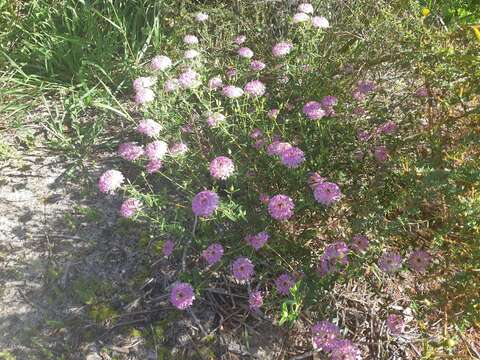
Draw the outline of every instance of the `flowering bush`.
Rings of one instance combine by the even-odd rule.
[[[162,235],[177,237],[175,247],[190,266],[181,270],[190,283],[172,284],[171,301],[178,309],[186,309],[200,297],[210,277],[222,271],[232,283],[243,285],[251,311],[269,311],[292,295],[297,309],[291,320],[295,320],[303,307],[322,307],[315,302],[336,281],[345,281],[373,273],[380,278],[394,277],[403,272],[420,278],[431,271],[448,273],[443,258],[444,252],[455,253],[447,243],[451,231],[473,239],[480,231],[473,214],[479,214],[479,198],[468,194],[480,180],[474,173],[478,149],[471,148],[467,138],[450,132],[446,125],[454,123],[453,119],[470,124],[470,106],[476,101],[467,75],[461,98],[451,93],[456,87],[442,70],[433,77],[430,58],[421,56],[416,50],[423,34],[431,31],[419,13],[409,8],[397,10],[385,4],[383,10],[372,4],[372,9],[385,18],[393,11],[404,11],[405,22],[386,33],[370,32],[344,8],[334,14],[325,7],[301,4],[283,18],[278,38],[265,38],[262,33],[230,34],[227,44],[213,46],[212,39],[205,27],[215,28],[214,15],[201,13],[192,14],[192,21],[174,34],[185,43],[179,48],[155,54],[143,77],[133,80],[133,99],[141,118],[118,148],[118,155],[138,169],[139,176],[124,181],[126,176],[112,168],[100,177],[100,191],[111,194],[122,187],[126,200],[121,210],[123,216],[142,221],[170,223],[173,231]],[[359,359],[360,349],[348,339],[340,338],[340,328],[324,319],[312,328],[314,348],[329,352],[333,359]],[[456,159],[456,149],[450,140],[457,135],[469,156]],[[463,210],[455,221],[442,206],[447,204]],[[392,332],[401,332],[398,318],[389,317]],[[359,35],[342,34],[343,24],[350,24]],[[385,50],[376,37],[384,36],[394,48]],[[175,255],[174,244],[170,242],[164,250],[165,256]],[[397,43],[395,32],[409,35],[404,44]],[[185,50],[195,50],[195,56],[181,56]],[[159,207],[168,207],[167,216],[158,212]],[[461,245],[468,250],[474,242]]]

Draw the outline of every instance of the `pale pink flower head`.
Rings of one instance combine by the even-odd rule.
[[[280,110],[276,108],[269,110],[267,114],[267,117],[272,120],[276,119],[278,117]]]
[[[292,147],[285,149],[281,154],[281,160],[282,164],[289,168],[296,168],[300,166],[305,160],[304,152],[300,149],[296,147]]]
[[[314,192],[314,196],[316,201],[326,206],[329,206],[339,201],[342,195],[341,191],[338,185],[334,183],[330,182],[322,182],[315,187]]]
[[[368,248],[369,244],[369,240],[367,236],[362,234],[355,234],[352,238],[352,242],[351,246],[354,250],[362,252],[366,250]]]
[[[224,250],[222,245],[218,243],[216,243],[209,245],[202,253],[202,257],[207,261],[208,265],[212,265],[218,262],[222,257],[224,253]]]
[[[235,170],[234,162],[229,158],[225,156],[219,156],[212,160],[210,164],[210,173],[213,178],[218,179],[225,180],[233,174]]]
[[[179,87],[180,85],[178,79],[174,79],[176,78],[172,79],[167,79],[169,80],[165,81],[164,86],[163,88],[164,92],[168,93],[176,91]]]
[[[150,66],[152,70],[163,71],[164,71],[172,66],[172,61],[169,57],[161,55],[156,55],[158,56],[153,57],[151,61]]]
[[[206,190],[200,192],[196,194],[192,201],[192,209],[193,213],[197,216],[204,217],[208,217],[212,215],[219,206],[219,196],[215,192]]]
[[[368,81],[359,81],[357,84],[357,90],[362,93],[365,94],[367,94],[374,91],[376,88],[376,84],[372,81]]]
[[[244,35],[239,35],[235,38],[234,42],[238,45],[239,45],[243,44],[246,40],[246,36]]]
[[[152,86],[156,84],[157,80],[155,77],[137,77],[133,82],[133,87],[136,92],[146,88],[150,88]]]
[[[262,204],[267,205],[268,205],[269,201],[270,201],[270,197],[266,194],[263,194],[263,193],[259,195],[259,199]]]
[[[142,88],[138,90],[137,90],[135,94],[134,99],[135,103],[140,104],[138,105],[149,103],[154,101],[155,97],[155,93],[151,89],[147,88]]]
[[[418,272],[425,272],[431,261],[432,257],[427,251],[421,250],[415,250],[410,256],[408,261],[409,263],[410,268]]]
[[[244,91],[251,96],[255,96],[257,97],[262,96],[265,94],[266,88],[264,84],[259,80],[253,80],[249,82],[244,86]]]
[[[194,35],[188,34],[189,35],[185,35],[183,39],[184,43],[188,45],[194,45],[199,43],[199,42],[198,38]]]
[[[228,86],[224,86],[222,90],[222,94],[226,97],[231,98],[237,98],[241,97],[244,93],[244,92],[241,88],[233,86],[234,85],[226,85]]]
[[[169,151],[170,155],[176,157],[174,156],[179,156],[183,155],[188,151],[188,147],[185,143],[181,142],[176,142],[170,146]]]
[[[389,157],[389,153],[387,148],[385,147],[387,146],[380,145],[382,146],[377,146],[374,151],[374,155],[375,159],[379,162],[383,162],[387,161]]]
[[[347,257],[349,250],[347,244],[344,242],[339,241],[334,243],[327,246],[325,250],[325,255],[329,258],[336,258],[342,263],[346,265],[348,263],[348,259]]]
[[[140,121],[136,129],[136,131],[149,137],[153,137],[158,136],[160,132],[163,128],[160,124],[155,121],[151,119],[146,119]]]
[[[355,100],[360,101],[361,101],[365,98],[365,94],[363,93],[362,93],[356,89],[355,89],[352,94],[352,96]]]
[[[391,134],[395,133],[398,128],[398,126],[394,121],[390,120],[381,125],[376,129],[376,133],[380,135],[381,134],[391,135]]]
[[[330,360],[361,360],[361,353],[357,346],[349,340],[345,339],[336,340],[336,341],[330,353]]]
[[[122,203],[120,210],[120,214],[122,217],[129,218],[133,216],[141,207],[142,203],[138,200],[133,198],[129,198]]]
[[[306,103],[303,107],[303,113],[311,120],[316,120],[320,119],[325,116],[325,112],[322,106],[322,104],[316,101],[311,101]]]
[[[225,117],[223,114],[216,112],[209,114],[209,115],[206,120],[209,127],[213,128],[217,126],[221,123],[225,121]]]
[[[328,321],[321,321],[314,324],[311,329],[312,333],[312,341],[314,349],[316,349],[328,352],[332,350],[334,346],[336,341],[341,337],[340,329],[334,324]]]
[[[252,60],[250,64],[250,66],[251,70],[255,71],[259,71],[263,70],[266,66],[266,64],[259,60]]]
[[[123,143],[119,145],[117,152],[117,154],[125,160],[129,161],[133,161],[136,160],[141,157],[144,153],[144,151],[142,147],[133,142],[129,142],[127,143]]]
[[[237,52],[239,56],[245,58],[249,59],[253,57],[254,53],[253,52],[250,48],[246,47],[240,47]]]
[[[208,83],[208,88],[211,90],[216,90],[222,87],[223,83],[223,82],[220,76],[215,76],[210,79]]]
[[[329,273],[333,273],[339,271],[349,263],[348,256],[349,250],[347,245],[343,242],[335,242],[335,243],[328,245],[325,250],[323,255],[321,256],[320,261],[317,267],[317,271],[319,272],[320,276],[324,276]]]
[[[263,304],[263,297],[261,292],[259,291],[254,291],[250,293],[249,298],[249,308],[253,311],[257,311]]]
[[[399,315],[395,314],[389,314],[386,321],[387,326],[392,335],[398,335],[404,332],[405,323],[403,317]]]
[[[423,87],[418,88],[415,93],[416,96],[419,97],[428,97],[429,93],[427,87],[423,86]]]
[[[321,183],[325,182],[326,179],[323,177],[317,172],[312,172],[314,173],[311,173],[307,181],[308,184],[311,189],[313,190]]]
[[[330,27],[329,21],[324,17],[320,16],[315,16],[311,18],[312,25],[313,27],[321,29],[325,29]]]
[[[239,257],[233,262],[232,267],[232,271],[235,278],[240,281],[247,281],[251,279],[251,278],[254,274],[254,266],[250,259],[249,259],[245,257]]]
[[[364,130],[358,130],[357,133],[357,139],[360,141],[364,142],[369,140],[371,136],[371,135],[368,131]]]
[[[263,135],[263,134],[262,130],[258,128],[255,128],[251,131],[250,136],[253,139],[257,139],[262,137]]]
[[[298,12],[300,13],[297,13],[293,16],[292,21],[294,24],[306,22],[310,19],[310,16],[307,14],[302,12]]]
[[[209,18],[208,14],[201,12],[197,12],[195,16],[195,20],[200,23],[203,22],[205,22]]]
[[[158,160],[151,160],[147,163],[146,168],[147,173],[152,174],[158,172],[163,166],[163,165],[162,161]]]
[[[178,78],[178,82],[181,87],[185,89],[198,87],[200,84],[200,75],[192,69],[188,68],[184,72],[180,74]]]
[[[292,43],[288,42],[280,42],[276,44],[275,44],[272,49],[272,53],[274,57],[282,57],[290,53],[293,48],[293,47]]]
[[[273,141],[267,148],[267,154],[271,156],[281,156],[282,153],[286,150],[292,147],[292,145],[288,143],[279,141]]]
[[[396,252],[385,252],[380,258],[378,262],[378,264],[381,270],[385,272],[395,272],[401,269],[403,260],[400,254]]]
[[[108,170],[102,174],[98,182],[99,190],[103,193],[113,194],[118,188],[120,188],[124,181],[124,176],[120,171],[114,170]]]
[[[268,211],[271,216],[275,219],[281,221],[287,220],[293,216],[294,203],[292,199],[285,195],[280,194],[272,197],[268,204]]]
[[[195,58],[199,56],[200,54],[197,50],[193,49],[189,49],[184,52],[184,58],[188,60],[194,59]]]
[[[164,158],[168,151],[168,144],[165,142],[160,140],[156,140],[148,144],[145,149],[145,153],[147,157],[151,160],[160,160]]]
[[[307,14],[311,14],[314,12],[314,8],[313,8],[312,4],[308,3],[301,3],[300,5],[299,3],[297,10],[300,12]]]
[[[270,237],[268,233],[264,231],[254,235],[247,235],[245,238],[246,242],[250,245],[257,251],[262,247],[263,247]]]
[[[173,286],[171,293],[170,298],[171,303],[179,310],[185,310],[190,307],[195,299],[194,291],[191,285],[187,283],[178,283]]]
[[[281,295],[285,296],[289,295],[291,289],[295,283],[295,279],[287,273],[283,273],[285,274],[280,275],[275,281],[276,288],[278,293]]]
[[[338,101],[337,97],[330,95],[328,95],[324,97],[320,101],[323,108],[329,108],[334,106],[337,105]]]
[[[172,254],[175,247],[175,243],[171,240],[166,240],[163,245],[162,250],[163,256],[166,257],[170,257]]]
[[[337,270],[335,263],[335,259],[332,260],[328,258],[324,255],[321,256],[317,265],[317,269],[316,269],[318,273],[321,277],[325,276],[330,273],[338,271]]]

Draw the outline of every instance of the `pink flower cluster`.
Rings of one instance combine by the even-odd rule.
[[[172,61],[169,57],[161,55],[159,55],[152,58],[150,65],[152,69],[153,70],[164,71],[171,67],[172,65]]]
[[[247,235],[245,238],[246,242],[250,245],[256,250],[258,251],[259,249],[265,245],[269,238],[270,237],[268,233],[263,231],[255,235]]]
[[[300,166],[305,160],[304,152],[300,149],[296,147],[290,147],[282,151],[280,155],[282,164],[289,168],[296,168]]]
[[[128,161],[132,161],[136,160],[141,157],[144,153],[144,152],[143,148],[135,143],[131,142],[127,142],[129,143],[124,143],[120,144],[118,148],[117,153],[120,157]]]
[[[263,296],[261,292],[259,291],[254,291],[250,293],[249,298],[249,306],[252,311],[257,311],[263,304]]]
[[[361,360],[361,353],[357,346],[351,341],[346,339],[342,339],[340,329],[334,324],[328,321],[320,321],[312,326],[312,342],[315,349],[321,350],[330,355],[329,359],[342,360]]]
[[[293,210],[295,206],[292,199],[286,195],[279,194],[274,196],[269,200],[268,207],[268,211],[271,216],[276,220],[282,221],[287,220],[293,216]]]
[[[239,56],[245,58],[249,59],[253,57],[254,53],[253,52],[250,48],[246,47],[240,47],[237,52]]]
[[[376,89],[376,84],[372,81],[358,81],[357,85],[352,94],[353,98],[359,101],[365,99],[366,95],[367,95],[372,92]]]
[[[195,215],[201,217],[208,217],[212,215],[218,207],[219,203],[219,197],[215,192],[206,190],[200,192],[196,194],[192,201],[192,210]]]
[[[222,257],[224,253],[224,250],[222,245],[218,243],[214,243],[207,247],[202,253],[202,257],[207,261],[208,265],[212,265],[218,262]]]
[[[290,53],[293,48],[293,44],[290,42],[280,42],[276,44],[275,44],[272,49],[272,53],[274,57],[282,57]]]
[[[311,120],[318,120],[326,116],[332,116],[336,114],[333,108],[338,102],[337,97],[329,95],[322,98],[320,102],[314,101],[310,101],[306,103],[303,107],[303,113]]]
[[[281,295],[285,296],[289,295],[290,291],[290,290],[295,284],[295,279],[291,276],[289,274],[285,273],[285,274],[280,275],[275,281],[276,288],[278,293]]]
[[[196,72],[193,70],[189,68],[188,68],[178,76],[178,83],[182,88],[187,89],[192,89],[198,87],[200,84],[200,75]]]
[[[152,86],[156,84],[157,80],[155,77],[139,77],[133,81],[133,87],[135,91],[134,101],[138,104],[143,104],[151,102],[155,99],[155,94],[151,88]]]
[[[314,189],[314,196],[317,202],[321,203],[322,205],[329,206],[337,202],[341,199],[342,194],[338,185],[334,183],[324,181],[317,184]]]
[[[320,259],[317,269],[320,276],[324,276],[330,273],[334,273],[345,267],[349,263],[348,256],[349,250],[347,245],[343,242],[337,242],[333,244],[328,245]]]
[[[146,119],[140,121],[136,129],[139,133],[143,134],[149,137],[154,137],[158,136],[162,129],[161,125],[155,121],[151,119]]]
[[[237,280],[242,282],[245,281],[249,281],[254,274],[254,266],[250,259],[249,259],[245,257],[239,257],[233,262],[232,267],[232,271],[234,276]]]
[[[122,173],[116,170],[109,170],[104,173],[100,177],[98,185],[101,192],[105,193],[112,194],[119,188],[120,188],[124,181],[124,177]]]
[[[145,149],[145,153],[147,157],[151,160],[162,160],[168,152],[168,144],[163,141],[159,140],[157,140],[148,144]]]
[[[142,203],[138,200],[133,198],[129,198],[122,203],[120,210],[120,214],[122,217],[129,218],[133,216],[141,207]]]
[[[250,95],[250,96],[259,97],[264,95],[266,90],[266,88],[264,84],[259,80],[253,80],[249,82],[244,86],[244,92]]]
[[[185,310],[190,307],[195,299],[194,291],[191,285],[187,283],[176,283],[172,288],[170,298],[171,303],[179,310]]]
[[[216,179],[225,180],[229,177],[234,173],[235,169],[233,161],[229,158],[224,156],[219,156],[212,160],[210,164],[210,173],[212,177]]]

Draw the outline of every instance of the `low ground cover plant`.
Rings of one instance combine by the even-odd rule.
[[[118,155],[135,167],[135,175],[126,177],[119,169],[108,170],[100,177],[99,188],[104,193],[124,192],[125,201],[120,209],[122,216],[149,224],[168,223],[173,231],[156,234],[164,239],[163,255],[178,261],[179,278],[169,287],[171,303],[180,310],[189,309],[214,282],[218,285],[221,273],[233,284],[239,284],[248,298],[249,311],[270,313],[279,324],[294,322],[305,308],[322,311],[322,299],[335,282],[347,282],[361,277],[396,278],[407,272],[419,282],[434,278],[457,287],[459,271],[468,279],[478,255],[478,209],[478,151],[477,94],[471,75],[479,71],[463,62],[471,50],[468,43],[443,46],[432,35],[439,30],[417,3],[399,7],[394,4],[364,4],[363,11],[378,15],[367,27],[355,10],[354,4],[342,6],[334,2],[338,7],[303,3],[278,17],[279,26],[266,19],[234,33],[235,25],[220,23],[215,13],[195,12],[178,25],[175,34],[184,44],[162,47],[133,82],[133,99],[140,119],[119,142]],[[328,318],[312,318],[312,346],[336,359],[355,359],[361,356],[360,346]],[[391,311],[386,322],[391,334],[402,334],[404,327],[403,315]],[[478,300],[464,298],[471,311],[467,323],[478,322]],[[168,215],[160,214],[158,208],[169,208]],[[468,284],[465,296],[477,285]],[[252,5],[247,11],[261,7]]]
[[[380,340],[365,338],[356,319],[362,316],[345,310],[342,318],[333,305],[344,288],[365,288],[387,301],[380,321],[387,327],[383,335],[395,339],[405,348],[411,332],[423,331],[423,357],[430,358],[440,353],[453,354],[457,341],[450,329],[479,331],[480,194],[479,60],[475,21],[480,11],[469,2],[447,2],[332,0],[306,2],[233,2],[231,7],[219,2],[150,5],[146,2],[93,3],[66,7],[62,14],[30,13],[26,18],[41,19],[38,26],[56,29],[58,37],[38,36],[39,47],[32,46],[25,26],[17,43],[8,34],[8,62],[20,67],[30,56],[45,56],[41,76],[80,82],[82,105],[100,103],[95,97],[105,88],[112,105],[102,107],[122,116],[121,135],[113,141],[119,163],[105,170],[98,180],[100,196],[123,196],[119,213],[129,226],[143,228],[154,240],[152,257],[160,257],[176,269],[174,279],[161,290],[174,308],[201,323],[197,316],[211,288],[237,294],[246,313],[291,328],[300,319],[309,323],[308,346],[332,359],[380,358]],[[92,17],[85,23],[89,13],[101,18],[110,45],[105,47]],[[391,296],[392,291],[408,291],[408,311]],[[430,336],[439,319],[447,319],[440,341]],[[76,14],[75,21],[63,23],[69,14]],[[63,26],[73,35],[65,42]],[[23,75],[37,68],[27,63]],[[472,355],[476,350],[467,345],[464,353]],[[88,37],[90,47],[77,40]]]

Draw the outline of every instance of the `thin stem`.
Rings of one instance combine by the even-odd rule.
[[[188,249],[191,243],[191,239],[195,239],[195,233],[198,222],[198,216],[195,216],[194,222],[192,230],[192,237],[193,238],[188,239],[183,250],[182,259],[182,272],[185,272],[186,268],[186,260]]]

